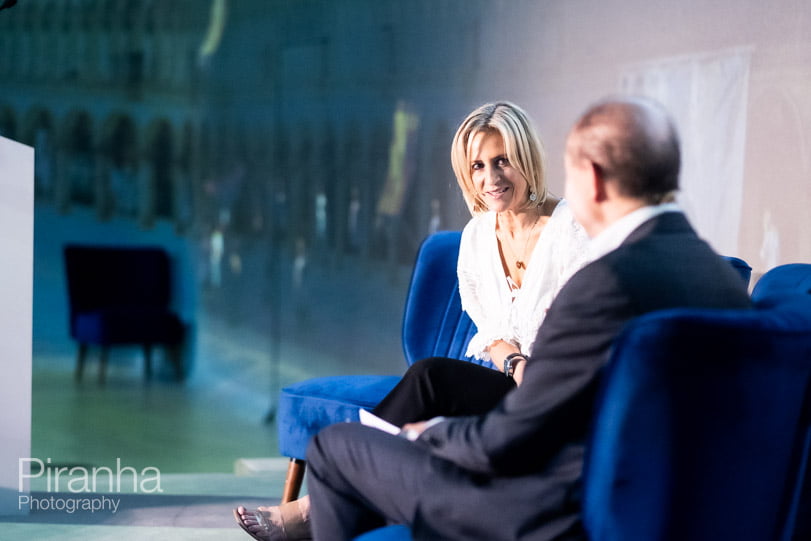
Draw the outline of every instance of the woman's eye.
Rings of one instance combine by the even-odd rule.
[[[474,170],[479,170],[483,168],[483,164],[480,162],[474,162],[471,167],[473,171]]]
[[[499,158],[497,162],[498,166],[503,167],[509,164],[509,160],[505,157],[501,157],[503,158]]]

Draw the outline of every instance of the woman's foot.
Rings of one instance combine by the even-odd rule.
[[[273,516],[266,510],[271,508],[259,508],[255,511],[248,511],[244,506],[240,506],[233,510],[233,514],[239,526],[254,539],[262,541],[283,541],[287,538],[282,527],[276,527],[272,525]]]
[[[259,507],[254,511],[250,511],[241,506],[234,510],[234,516],[239,526],[247,533],[259,541],[303,541],[311,539],[311,534],[309,520],[309,496],[277,507]]]

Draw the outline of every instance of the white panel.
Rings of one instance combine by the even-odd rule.
[[[624,71],[621,83],[622,90],[627,93],[647,95],[661,102],[672,114],[679,130],[682,150],[681,190],[678,200],[701,236],[710,242],[723,255],[739,255],[738,237],[743,197],[743,173],[750,58],[752,52],[746,48],[719,52],[664,59],[627,67]]]
[[[0,276],[0,438],[0,516],[26,513],[28,508],[20,509],[19,497],[27,494],[29,487],[26,479],[20,492],[20,479],[19,468],[20,460],[31,456],[31,377],[32,343],[33,243],[34,149],[0,137],[0,253],[2,257],[2,269]]]

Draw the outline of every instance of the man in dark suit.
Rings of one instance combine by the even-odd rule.
[[[308,452],[312,528],[316,539],[343,540],[390,521],[408,524],[416,539],[557,540],[586,538],[579,520],[579,490],[584,450],[600,374],[614,337],[631,318],[655,310],[676,307],[748,308],[748,295],[738,274],[696,234],[671,198],[678,186],[680,157],[678,139],[670,118],[658,104],[642,99],[623,98],[599,103],[586,111],[569,134],[566,150],[566,196],[576,216],[590,234],[596,259],[575,274],[560,292],[541,327],[530,359],[516,358],[515,377],[521,384],[487,415],[434,420],[407,426],[415,442],[354,423],[328,426],[313,441]]]

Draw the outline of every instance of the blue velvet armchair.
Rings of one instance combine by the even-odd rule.
[[[463,359],[469,339],[475,334],[475,326],[461,308],[456,271],[456,264],[461,233],[457,231],[444,231],[432,235],[424,240],[417,255],[406,300],[402,328],[402,343],[407,366],[421,359],[436,356]],[[282,455],[291,458],[281,502],[289,501],[298,497],[304,473],[306,449],[310,439],[323,427],[337,422],[358,421],[358,409],[372,409],[399,382],[400,376],[360,375],[316,378],[293,384],[282,389],[278,403],[277,418],[279,449]]]
[[[777,267],[765,275],[752,291],[756,310],[669,310],[647,315],[632,322],[617,339],[605,376],[584,473],[583,521],[591,539],[596,541],[703,540],[733,539],[743,541],[811,539],[808,521],[808,467],[811,427],[811,265]]]

